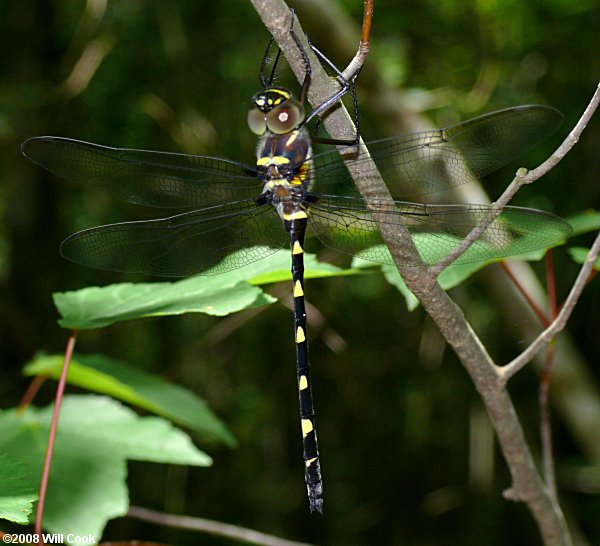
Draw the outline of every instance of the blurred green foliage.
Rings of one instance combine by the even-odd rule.
[[[291,311],[281,303],[225,318],[191,314],[123,323],[80,335],[78,351],[105,353],[185,386],[201,395],[239,441],[238,449],[198,444],[216,460],[211,469],[191,469],[138,462],[129,464],[130,502],[162,510],[217,519],[303,541],[331,545],[540,545],[539,535],[525,507],[503,501],[501,491],[511,484],[502,460],[490,461],[483,477],[473,472],[473,447],[486,434],[476,393],[452,352],[447,350],[421,308],[410,314],[397,291],[378,274],[311,280],[307,285],[314,392],[326,494],[324,517],[310,517],[306,506],[298,425]],[[61,240],[73,231],[103,223],[158,216],[156,211],[145,211],[90,194],[50,176],[20,157],[19,144],[30,136],[50,134],[119,146],[204,154],[252,162],[255,143],[246,126],[246,106],[258,86],[257,69],[269,36],[248,1],[126,0],[108,3],[104,13],[101,1],[30,1],[3,3],[0,24],[0,392],[4,408],[17,404],[29,381],[21,377],[21,368],[37,350],[60,351],[67,335],[57,326],[51,293],[141,278],[88,270],[62,260],[56,251]],[[376,2],[371,55],[360,79],[360,106],[366,139],[382,138],[394,130],[374,86],[374,66],[386,87],[399,93],[404,111],[439,127],[495,108],[538,102],[558,107],[566,116],[564,130],[545,147],[528,155],[524,164],[533,167],[565,136],[590,100],[600,73],[597,39],[600,13],[592,0],[473,1],[380,0]],[[576,148],[548,177],[520,194],[518,201],[566,216],[600,206],[599,162],[600,128],[593,120]],[[563,502],[591,543],[600,543],[600,484],[577,480],[578,470],[600,462],[589,457],[574,440],[567,423],[556,421],[557,474]],[[507,361],[526,344],[517,331],[531,319],[513,325],[497,312],[500,297],[489,292],[487,271],[452,292],[499,364]],[[598,281],[589,285],[569,327],[577,348],[589,364],[600,362],[597,310],[600,306]],[[202,544],[205,538],[122,519],[109,524],[105,539],[129,537],[183,544]],[[537,375],[529,369],[516,378],[511,389],[533,446],[537,446]],[[342,66],[326,26],[312,19],[300,0],[294,4],[313,42]],[[563,298],[578,269],[563,250],[555,258],[559,296]],[[502,171],[486,185],[493,197],[499,194],[521,162]],[[360,0],[345,0],[338,4],[358,25],[363,7]],[[270,289],[284,301],[290,287],[284,282]],[[53,398],[51,385],[38,394],[40,405]],[[279,83],[294,84],[286,72]],[[576,242],[589,247],[589,235]]]

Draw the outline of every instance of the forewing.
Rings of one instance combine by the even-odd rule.
[[[212,207],[158,220],[120,223],[97,227],[81,231],[67,238],[61,245],[61,254],[72,261],[95,268],[123,272],[131,272],[170,277],[181,277],[199,274],[218,274],[238,268],[268,256],[282,247],[287,241],[286,234],[276,213],[270,205],[257,206],[254,199],[242,202]],[[228,256],[237,251],[235,259],[223,260]]]
[[[215,158],[163,152],[113,148],[85,142],[57,137],[46,136],[31,138],[22,144],[22,151],[25,156],[45,169],[63,178],[77,182],[92,189],[127,202],[157,207],[203,207],[231,201],[237,201],[258,196],[262,188],[253,168],[243,164]]]
[[[514,107],[486,114],[444,129],[414,133],[367,143],[368,149],[393,197],[397,199],[416,196],[448,189],[452,187],[474,181],[491,173],[543,142],[557,130],[564,118],[559,111],[545,106],[534,105]],[[338,153],[333,151],[315,156],[315,192],[356,196],[354,185]]]

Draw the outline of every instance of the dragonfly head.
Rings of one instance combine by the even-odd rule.
[[[248,125],[252,132],[257,135],[262,135],[268,130],[276,134],[285,134],[298,128],[303,122],[305,118],[304,108],[300,102],[294,98],[291,92],[283,88],[277,87],[270,87],[262,90],[253,97],[251,107],[248,113]]]

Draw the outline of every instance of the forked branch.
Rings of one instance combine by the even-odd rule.
[[[551,324],[530,344],[528,348],[511,362],[502,368],[501,375],[504,383],[533,359],[535,355],[551,341],[559,332],[563,330],[590,276],[600,252],[600,232],[596,238],[561,310]],[[532,183],[551,170],[573,147],[578,141],[581,134],[596,111],[600,103],[600,84],[599,84],[588,106],[575,127],[555,152],[543,163],[537,168],[521,176],[517,175],[511,184],[516,187],[515,191],[524,184]]]

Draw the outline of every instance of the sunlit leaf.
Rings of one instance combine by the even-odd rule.
[[[58,321],[62,327],[72,329],[90,329],[104,327],[120,321],[153,316],[176,315],[192,312],[199,312],[211,315],[222,316],[250,307],[256,307],[271,303],[276,299],[245,282],[230,282],[221,275],[212,277],[196,277],[175,282],[133,284],[129,283],[115,284],[104,287],[90,287],[75,291],[53,294],[54,302],[62,318]]]
[[[506,259],[528,261],[540,261],[548,250],[543,248],[519,255],[512,255],[505,258],[497,257],[486,260],[477,260],[482,251],[481,247],[475,249],[469,248],[463,256],[466,263],[456,264],[446,267],[438,277],[438,282],[444,290],[448,290],[459,285],[481,269],[489,265]],[[387,281],[398,289],[403,296],[409,310],[414,310],[418,305],[418,300],[408,288],[394,265],[383,265],[381,269]],[[452,237],[442,238],[437,235],[422,233],[417,233],[412,236],[417,248],[421,253],[424,248],[429,248],[434,245],[428,244],[428,238],[435,237],[435,245],[440,251],[441,256],[451,252],[461,240]],[[363,269],[376,266],[375,263],[362,259],[359,254],[353,259],[352,268]],[[381,247],[377,252],[389,252],[385,247]],[[473,262],[468,261],[472,258]]]
[[[200,276],[173,282],[139,283],[123,283],[100,287],[89,287],[74,291],[54,294],[54,302],[61,316],[59,323],[62,327],[72,329],[86,329],[101,328],[120,321],[153,316],[176,315],[192,312],[197,312],[218,316],[226,315],[246,308],[257,307],[271,303],[277,300],[256,286],[291,279],[291,265],[289,253],[282,251],[244,267],[223,274]],[[318,261],[314,255],[306,254],[305,258],[306,278],[314,278],[358,274],[359,271],[345,270]],[[236,259],[234,254],[226,259]]]
[[[259,272],[255,275],[247,279],[250,284],[259,285],[291,280],[291,262],[289,253],[279,252],[269,259],[269,263],[264,264],[265,268],[263,273]],[[315,254],[306,253],[304,256],[305,278],[321,278],[361,274],[361,271],[356,269],[345,269],[323,262],[319,262]],[[278,262],[279,268],[275,267]],[[261,260],[261,262],[266,262],[266,260]]]

